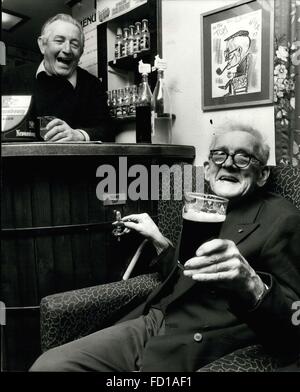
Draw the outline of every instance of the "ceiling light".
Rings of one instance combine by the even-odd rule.
[[[29,20],[29,17],[10,11],[2,9],[2,29],[5,31],[11,32],[12,31],[19,26]]]

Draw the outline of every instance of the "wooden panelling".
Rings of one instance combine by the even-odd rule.
[[[54,256],[53,239],[50,235],[44,235],[35,237],[35,245],[36,267],[37,279],[39,298],[43,297],[49,293],[55,292]],[[51,200],[50,185],[51,183],[43,171],[42,167],[37,167],[35,170],[34,179],[32,186],[32,221],[34,227],[43,227],[52,225],[52,215]]]
[[[33,238],[18,238],[16,241],[16,259],[9,262],[17,265],[17,277],[19,297],[17,306],[38,305],[39,301],[37,289],[37,280],[35,254],[35,242]],[[31,179],[27,179],[26,176],[18,176],[16,172],[13,178],[19,181],[15,181],[11,196],[13,200],[14,208],[14,223],[15,227],[32,227],[32,202],[31,198],[32,194],[31,189],[32,183]],[[5,301],[9,307],[10,300],[5,298]],[[22,168],[18,166],[18,173],[22,172]]]

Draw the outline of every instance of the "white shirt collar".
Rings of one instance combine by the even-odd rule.
[[[71,76],[66,79],[72,84],[72,85],[74,89],[75,89],[77,82],[77,70],[75,70]],[[51,76],[51,74],[46,70],[44,65],[44,61],[42,61],[39,66],[36,73],[36,77],[40,72],[44,72],[48,75]]]

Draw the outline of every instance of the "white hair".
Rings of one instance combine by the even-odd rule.
[[[245,132],[251,135],[255,138],[256,142],[254,146],[254,153],[256,157],[260,160],[263,165],[267,164],[270,152],[270,148],[265,138],[261,133],[261,132],[251,126],[236,122],[228,122],[223,125],[216,128],[211,141],[210,146],[210,150],[214,148],[216,141],[217,137],[223,134],[236,131]]]
[[[41,37],[43,40],[47,40],[51,30],[50,31],[49,26],[53,23],[57,21],[62,21],[70,23],[77,27],[80,33],[81,48],[83,51],[84,45],[84,34],[82,26],[79,21],[78,21],[71,16],[72,15],[60,13],[50,18],[46,21],[42,27],[41,32]]]

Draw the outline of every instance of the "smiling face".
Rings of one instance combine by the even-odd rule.
[[[216,165],[211,159],[207,162],[204,163],[205,178],[210,184],[211,189],[216,195],[232,199],[243,197],[251,193],[256,187],[260,187],[264,185],[269,175],[269,169],[266,167],[251,161],[248,167],[241,169],[235,166],[233,162],[232,157],[228,157],[226,161],[220,165]],[[218,150],[222,150],[230,154],[238,152],[243,152],[257,157],[257,141],[255,137],[249,133],[237,130],[225,133],[216,137],[215,142],[211,149]]]
[[[50,24],[42,37],[39,37],[38,43],[42,54],[44,55],[44,62],[45,68],[50,74],[59,76],[68,77],[72,75],[76,68],[83,50],[83,41],[82,43],[79,29],[71,23],[61,20],[57,20]]]

